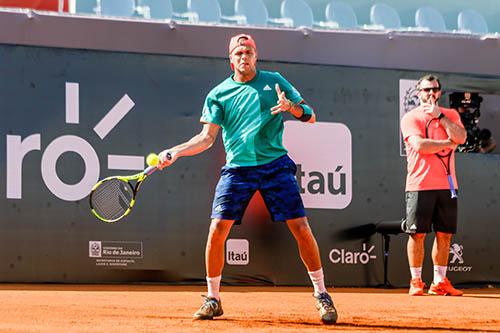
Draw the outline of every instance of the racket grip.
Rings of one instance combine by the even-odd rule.
[[[143,172],[145,174],[149,176],[150,175],[159,169],[155,166],[150,166],[146,168]]]
[[[458,197],[456,191],[454,187],[453,180],[451,176],[452,175],[448,175],[448,179],[450,190],[452,200],[453,199]]]
[[[148,176],[152,174],[153,173],[158,170],[158,167],[156,166],[150,166],[144,170],[144,171],[142,172]],[[171,160],[172,157],[170,152],[169,151],[166,155],[167,159],[170,160]]]

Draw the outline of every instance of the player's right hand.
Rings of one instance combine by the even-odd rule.
[[[175,152],[168,149],[165,150],[159,153],[159,162],[157,166],[157,168],[161,170],[164,168],[169,166],[173,164],[177,158],[177,156]]]
[[[440,114],[441,113],[439,107],[434,99],[433,100],[432,97],[428,103],[422,103],[422,107],[424,112],[430,115],[434,118],[437,118]]]

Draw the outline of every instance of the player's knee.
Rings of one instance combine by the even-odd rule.
[[[424,242],[426,234],[424,233],[419,233],[415,234],[411,234],[409,239],[412,241],[420,243]]]
[[[441,232],[436,232],[436,237],[441,241],[451,241],[453,234]]]
[[[224,226],[221,220],[217,219],[213,219],[210,225],[209,231],[211,232],[209,233],[219,233],[223,231],[224,230]]]
[[[231,224],[224,220],[218,219],[213,219],[210,225],[209,232],[210,238],[215,240],[220,239],[224,239],[225,237],[228,233],[231,226]]]
[[[307,221],[307,219],[303,218],[299,218],[301,219],[296,219],[289,222],[289,225],[296,235],[300,237],[309,237],[312,233],[311,229]]]

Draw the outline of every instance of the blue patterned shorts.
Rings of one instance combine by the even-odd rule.
[[[286,155],[283,156],[265,165],[246,167],[230,167],[224,166],[221,171],[221,176],[216,188],[211,217],[216,218],[230,220],[236,220],[235,224],[240,224],[247,206],[255,192],[259,190],[273,221],[278,221],[283,222],[287,220],[306,216],[298,185],[295,177],[296,169],[295,163]]]

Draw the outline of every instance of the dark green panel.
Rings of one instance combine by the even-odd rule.
[[[63,135],[77,136],[89,143],[95,150],[100,162],[100,177],[133,172],[107,169],[108,154],[143,156],[189,139],[201,129],[199,122],[200,110],[206,93],[229,74],[228,62],[224,59],[91,51],[0,45],[0,201],[1,281],[13,282],[28,281],[70,282],[155,281],[174,283],[204,282],[204,249],[208,228],[212,197],[220,167],[225,163],[221,140],[211,150],[195,157],[181,159],[174,167],[153,175],[145,183],[134,211],[122,223],[106,224],[98,221],[90,214],[86,197],[77,201],[62,201],[51,192],[42,178],[41,161],[49,144]],[[279,71],[302,92],[303,96],[316,110],[319,121],[342,123],[348,127],[352,135],[352,201],[346,209],[308,209],[310,222],[320,247],[328,284],[356,286],[377,285],[383,282],[382,237],[362,232],[346,238],[345,230],[369,223],[400,219],[404,213],[404,183],[406,162],[399,154],[399,79],[417,79],[423,73],[397,70],[263,62],[260,68]],[[499,250],[497,241],[500,192],[493,184],[499,183],[500,155],[460,155],[457,163],[461,187],[460,232],[456,239],[463,247],[465,264],[474,266],[469,273],[453,273],[456,283],[492,281],[498,278],[500,270],[489,261]],[[243,225],[232,229],[230,239],[248,239],[250,244],[249,265],[225,265],[225,282],[237,283],[308,284],[308,278],[298,255],[295,242],[284,224],[272,224],[258,201],[247,212]],[[24,138],[39,133],[41,149],[28,153],[24,159],[22,181],[22,199],[6,198],[6,144],[8,135],[18,135]],[[92,129],[125,93],[134,101],[135,107],[102,141]],[[390,281],[398,285],[405,285],[409,276],[405,255],[405,237],[401,235],[391,241]],[[100,241],[103,248],[116,246],[134,250],[142,242],[142,258],[99,260],[89,256],[89,241]],[[462,90],[465,82],[474,83],[476,88],[494,94],[500,86],[499,78],[442,74],[444,86]],[[83,161],[76,153],[62,154],[57,164],[57,173],[64,182],[74,184],[86,173]],[[65,82],[77,82],[79,86],[79,124],[65,123]],[[329,259],[331,250],[363,253],[363,244],[375,257],[366,264],[333,264]]]

